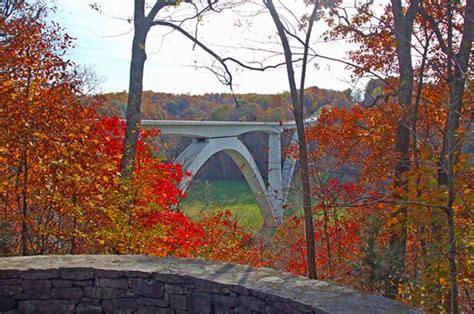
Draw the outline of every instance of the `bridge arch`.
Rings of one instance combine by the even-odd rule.
[[[274,204],[270,203],[266,186],[254,159],[248,149],[240,140],[235,137],[227,138],[216,138],[196,139],[177,157],[176,162],[183,165],[183,170],[191,175],[185,177],[180,186],[183,191],[187,190],[195,176],[201,168],[211,157],[220,152],[224,152],[234,160],[241,170],[254,195],[259,206],[266,226],[273,226],[275,223],[275,217],[278,216],[274,211]]]
[[[290,130],[294,130],[296,126],[294,122],[252,122],[230,121],[207,121],[144,120],[140,121],[144,128],[158,128],[162,134],[179,135],[192,138],[192,143],[177,157],[176,162],[183,165],[184,170],[191,173],[190,177],[185,178],[179,187],[185,191],[196,174],[206,161],[218,152],[224,151],[239,165],[256,199],[267,227],[280,224],[283,219],[283,205],[286,201],[294,170],[296,161],[290,157],[286,158],[282,168],[281,151],[281,134]],[[246,133],[257,131],[268,133],[268,183],[265,184],[253,158],[247,148],[237,137]],[[305,120],[306,125],[312,124],[316,121],[315,117]],[[291,142],[295,143],[298,138],[294,135]]]

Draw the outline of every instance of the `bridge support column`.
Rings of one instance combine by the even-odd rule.
[[[268,151],[268,176],[267,197],[272,204],[273,212],[274,217],[277,224],[281,223],[283,218],[283,211],[282,207],[283,203],[282,186],[281,151],[281,133],[268,133],[269,138],[268,143],[269,148]]]
[[[296,160],[291,156],[287,156],[283,164],[282,171],[282,197],[283,203],[287,203],[288,195],[292,180],[294,171],[295,170]],[[295,131],[290,141],[290,145],[296,145],[298,142],[297,134]]]

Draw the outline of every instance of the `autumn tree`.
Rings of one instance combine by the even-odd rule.
[[[398,79],[398,84],[384,82],[390,96],[397,96],[399,105],[404,108],[403,115],[399,117],[396,140],[394,144],[394,149],[398,154],[398,161],[393,170],[394,182],[394,196],[402,203],[406,202],[408,190],[408,185],[405,174],[410,168],[410,122],[414,89],[414,71],[412,63],[412,39],[415,18],[419,7],[419,0],[412,1],[404,7],[401,1],[395,0],[384,8],[383,17],[377,16],[370,2],[355,2],[355,13],[351,18],[346,7],[336,7],[332,12],[332,16],[336,16],[338,22],[333,21],[333,17],[329,18],[329,24],[335,26],[332,36],[350,36],[352,42],[359,44],[362,50],[349,53],[354,63],[344,62],[358,74],[374,74],[379,78],[387,77],[387,75],[396,75]],[[393,298],[396,294],[397,286],[402,280],[405,268],[406,227],[393,231],[390,243],[389,257],[390,261],[386,281],[388,289],[386,294]],[[392,213],[404,225],[407,218],[407,206],[402,205]],[[398,59],[398,64],[386,63],[379,58],[379,52],[390,58]],[[382,92],[374,98],[372,103],[367,105],[373,106],[383,93]]]
[[[376,72],[387,80],[380,93],[369,105],[379,107],[396,104],[400,105],[398,126],[395,148],[397,162],[393,171],[393,204],[392,237],[385,280],[390,288],[386,293],[391,296],[401,287],[408,284],[407,264],[409,260],[407,241],[410,229],[415,228],[425,265],[435,266],[434,262],[429,260],[426,250],[434,244],[446,241],[450,282],[450,311],[459,312],[456,261],[463,261],[463,254],[456,254],[455,213],[459,215],[457,222],[458,227],[464,226],[463,209],[467,206],[463,191],[465,172],[461,148],[464,142],[465,126],[457,120],[469,112],[469,100],[470,64],[472,45],[472,2],[454,4],[449,3],[429,5],[423,1],[414,1],[404,4],[399,1],[392,1],[382,13],[377,13],[370,3],[360,3],[352,19],[345,8],[339,8],[336,15],[339,21],[332,35],[349,35],[353,42],[360,44],[360,49],[351,53],[356,74]],[[446,200],[441,196],[445,192],[426,183],[426,178],[432,178],[435,172],[439,186],[446,186]],[[413,228],[414,217],[426,214],[430,223],[427,227],[421,222]],[[452,160],[450,165],[446,160],[450,157],[445,149],[447,141],[451,143]],[[447,228],[442,226],[440,215],[445,212]],[[452,106],[453,102],[457,104],[456,110]],[[381,61],[392,59],[396,62]],[[444,234],[450,235],[446,240]],[[449,179],[453,185],[449,186]],[[439,250],[434,254],[441,254]]]
[[[146,15],[145,10],[145,0],[135,0],[134,5],[134,34],[132,46],[132,52],[130,68],[130,77],[126,116],[126,127],[121,164],[121,171],[123,179],[130,179],[133,171],[136,153],[136,147],[139,133],[141,110],[141,100],[143,88],[143,75],[146,58],[145,46],[148,33],[152,25],[151,24],[160,10],[161,10],[172,3],[157,1]]]
[[[47,22],[48,7],[42,2],[31,4],[19,0],[0,21],[2,37],[1,76],[0,90],[2,97],[0,127],[1,174],[0,191],[2,208],[1,215],[1,238],[5,240],[2,250],[6,254],[30,254],[104,252],[144,252],[146,246],[153,242],[155,247],[166,247],[165,237],[170,238],[173,233],[179,236],[180,220],[194,226],[186,217],[169,214],[171,206],[175,205],[183,195],[178,185],[182,177],[181,166],[163,163],[147,140],[158,135],[156,130],[141,132],[137,144],[137,161],[135,165],[133,187],[120,186],[119,168],[125,127],[118,118],[99,119],[96,108],[101,99],[91,98],[87,103],[83,97],[84,76],[80,75],[72,62],[64,59],[64,54],[71,45],[71,38],[55,24]],[[188,251],[184,242],[177,242],[172,252]]]
[[[463,141],[461,122],[464,115],[466,83],[470,83],[472,79],[472,43],[474,39],[474,1],[467,0],[465,4],[448,2],[444,5],[427,6],[424,2],[420,10],[422,18],[430,25],[436,37],[441,58],[446,64],[446,68],[441,74],[440,80],[448,86],[447,109],[448,113],[444,124],[443,135],[443,144],[440,152],[438,182],[446,187],[448,195],[443,209],[447,218],[449,238],[449,263],[451,286],[451,310],[454,314],[459,312],[458,297],[459,293],[457,279],[455,220],[455,202],[457,197],[456,178],[455,168],[459,161],[459,157]]]
[[[310,149],[312,187],[314,195],[320,201],[317,205],[319,216],[317,222],[324,237],[322,250],[327,254],[325,278],[333,278],[371,292],[386,292],[380,286],[385,274],[385,268],[388,258],[382,258],[378,252],[389,243],[385,226],[390,219],[390,205],[376,201],[378,195],[385,195],[393,191],[386,185],[396,161],[396,153],[387,149],[395,142],[396,120],[401,114],[395,106],[386,107],[382,112],[377,108],[366,109],[354,104],[351,108],[324,108],[315,126],[309,127],[307,131],[308,139],[314,149]],[[338,261],[340,252],[347,252],[339,248],[347,245],[346,235],[352,234],[353,240],[348,242],[359,242],[352,249],[352,266]],[[337,270],[348,269],[344,274],[338,275]],[[356,272],[359,278],[355,280],[350,272]],[[330,231],[333,227],[337,230],[333,235]],[[333,266],[339,262],[338,268]]]
[[[310,185],[307,152],[307,145],[305,137],[305,86],[307,66],[314,55],[311,45],[311,37],[315,23],[325,10],[333,4],[319,1],[305,1],[304,5],[310,11],[299,18],[290,10],[286,6],[278,7],[271,1],[264,1],[260,4],[270,16],[275,26],[278,40],[275,44],[281,48],[281,52],[277,54],[282,60],[273,64],[267,62],[254,60],[250,62],[246,62],[231,56],[219,56],[207,48],[200,46],[220,62],[229,78],[228,82],[232,82],[232,76],[226,64],[232,63],[246,70],[259,71],[264,71],[285,66],[290,90],[291,110],[296,123],[297,129],[299,153],[298,157],[301,167],[301,177],[304,208],[308,267],[308,277],[317,278],[315,255],[316,257],[314,237],[313,214],[311,203],[311,190]],[[291,19],[295,20],[295,25],[289,24],[287,19],[282,12],[286,12]],[[242,47],[254,51],[266,50],[259,47]],[[302,67],[297,79],[295,69],[298,64]],[[296,42],[297,49],[291,45]]]
[[[55,24],[48,24],[45,19],[48,9],[42,1],[32,4],[22,1],[7,1],[4,5],[0,24],[2,37],[1,48],[1,113],[0,125],[1,173],[0,194],[2,198],[2,219],[6,224],[2,233],[11,230],[15,235],[11,240],[9,252],[22,255],[59,252],[77,252],[76,231],[84,232],[87,227],[88,203],[94,194],[91,179],[96,177],[101,157],[93,148],[97,143],[92,140],[93,125],[83,121],[93,121],[96,117],[94,107],[82,107],[78,100],[83,84],[73,64],[62,57],[71,44],[71,38]]]
[[[304,92],[310,40],[313,27],[320,5],[319,1],[307,4],[311,7],[311,14],[307,17],[307,24],[306,35],[304,39],[299,39],[299,43],[303,45],[302,69],[300,75],[300,85],[298,90],[294,67],[293,52],[289,42],[289,36],[294,36],[298,38],[296,34],[292,34],[282,23],[281,17],[272,0],[262,1],[270,14],[275,25],[281,44],[284,54],[285,63],[290,90],[294,116],[296,124],[298,137],[299,159],[301,167],[301,178],[303,190],[303,205],[305,220],[308,266],[308,276],[313,279],[317,278],[315,245],[314,238],[313,215],[311,203],[311,191],[309,179],[307,145],[304,128]]]
[[[398,96],[398,102],[404,113],[398,122],[396,137],[395,150],[399,155],[399,159],[395,167],[394,178],[395,197],[403,201],[407,200],[408,183],[403,174],[410,169],[409,153],[410,153],[410,112],[412,105],[412,99],[414,83],[411,49],[413,26],[419,3],[417,0],[411,1],[410,5],[406,9],[402,7],[401,0],[391,0],[393,19],[394,19],[393,28],[395,34],[396,50],[398,62],[399,81]],[[389,266],[391,276],[388,296],[395,297],[397,293],[397,287],[402,280],[405,269],[405,259],[407,231],[406,223],[408,207],[402,204],[394,214],[399,220],[402,227],[400,231],[394,230],[391,237],[390,244]]]
[[[191,40],[198,41],[191,33],[187,32],[181,27],[180,23],[175,23],[158,18],[158,13],[168,6],[175,5],[180,5],[181,2],[192,2],[190,1],[154,1],[154,4],[148,5],[145,0],[135,0],[134,5],[134,12],[133,19],[134,31],[130,69],[130,80],[126,116],[126,127],[121,164],[121,174],[123,179],[129,180],[132,176],[136,153],[136,147],[140,125],[141,109],[141,105],[143,86],[143,74],[145,62],[147,57],[146,52],[146,44],[148,33],[153,26],[161,25],[171,27],[178,30]],[[201,9],[196,9],[195,15],[184,20],[191,19],[197,21],[205,12],[214,10],[214,6],[218,1],[207,0]],[[214,57],[220,59],[217,55],[211,51],[204,49]],[[205,47],[201,42],[198,46]]]
[[[125,123],[115,117],[99,119],[95,133],[96,141],[102,145],[95,149],[106,155],[109,161],[109,166],[102,169],[99,174],[106,181],[100,189],[103,200],[95,204],[97,225],[95,237],[99,243],[98,247],[101,252],[106,252],[136,254],[153,251],[160,255],[175,254],[187,252],[189,248],[181,246],[186,242],[180,242],[173,237],[184,236],[179,230],[193,234],[197,227],[182,214],[172,214],[172,207],[176,205],[185,194],[178,187],[183,176],[181,166],[163,162],[155,156],[156,152],[151,140],[160,134],[157,130],[141,130],[139,136],[137,144],[137,154],[133,178],[130,186],[120,185],[119,173]],[[175,245],[170,248],[164,239],[174,239]]]

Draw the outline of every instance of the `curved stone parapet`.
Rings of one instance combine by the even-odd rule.
[[[7,257],[0,259],[0,312],[5,313],[421,313],[405,305],[379,296],[361,294],[347,288],[339,287],[327,283],[264,268],[258,268],[193,259],[163,258],[145,256],[87,255],[68,255],[62,256]]]

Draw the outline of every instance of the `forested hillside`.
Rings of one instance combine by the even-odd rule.
[[[152,91],[145,91],[142,95],[142,119],[189,120],[246,121],[285,121],[294,119],[290,107],[290,96],[288,92],[274,95],[250,94],[236,94],[237,104],[231,94],[177,95],[165,93],[156,93]],[[327,90],[316,87],[310,87],[305,90],[305,107],[307,115],[311,115],[319,108],[326,105],[341,107],[347,107],[351,105],[350,90],[342,91]],[[127,99],[127,92],[109,93],[103,94],[105,101],[98,110],[104,116],[116,115],[125,118]]]

